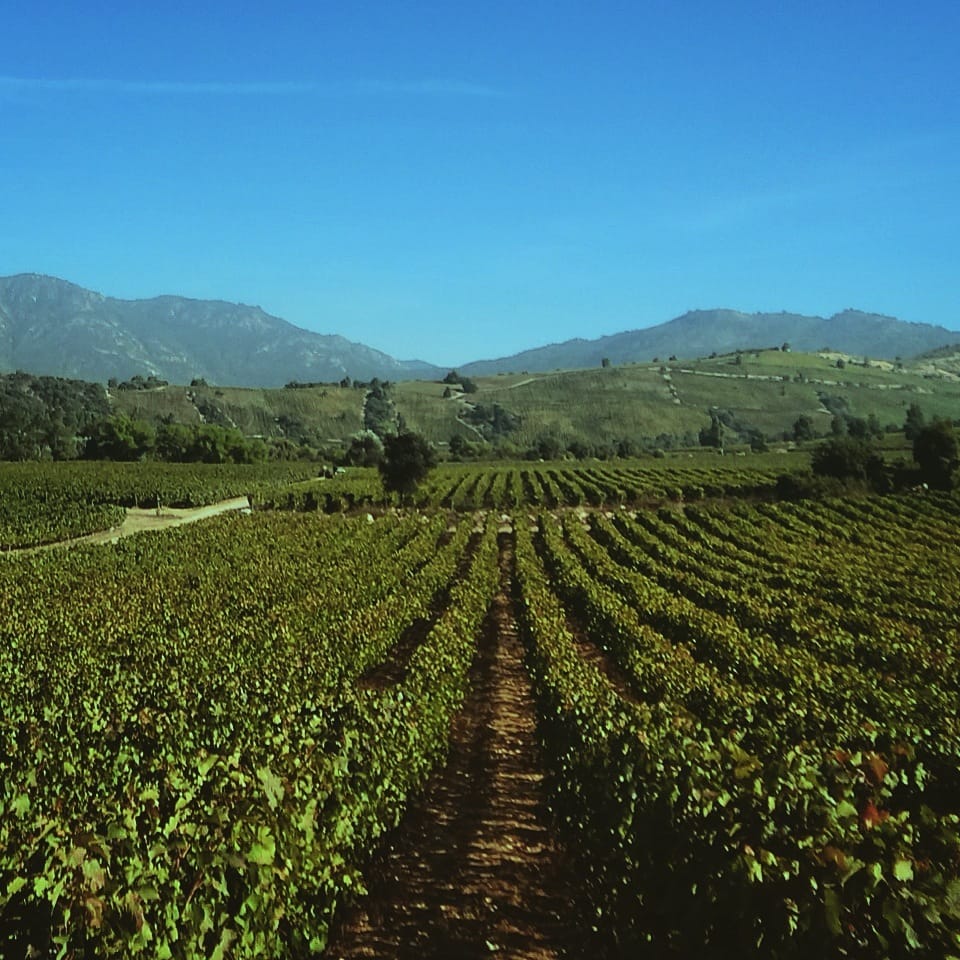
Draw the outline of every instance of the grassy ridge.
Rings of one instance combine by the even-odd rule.
[[[828,433],[832,414],[823,401],[826,396],[856,417],[876,416],[882,425],[902,425],[908,405],[918,402],[927,416],[960,417],[960,377],[945,366],[941,370],[925,362],[896,369],[892,363],[852,358],[838,369],[836,354],[803,354],[769,350],[692,361],[651,363],[546,374],[510,374],[476,379],[477,392],[444,397],[445,384],[413,380],[392,385],[391,396],[402,422],[434,442],[445,443],[455,434],[476,441],[478,431],[466,421],[473,404],[500,405],[520,418],[520,426],[507,437],[518,446],[528,445],[544,434],[609,443],[626,437],[635,441],[665,434],[690,437],[708,424],[711,407],[731,411],[740,422],[774,438],[790,431],[799,415],[811,416],[818,432]],[[205,420],[239,428],[244,434],[299,440],[303,434],[320,443],[347,439],[363,427],[364,390],[332,386],[297,389],[186,388],[172,385],[155,391],[115,391],[114,408],[155,422],[166,416],[187,424]]]

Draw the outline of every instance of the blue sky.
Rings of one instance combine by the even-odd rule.
[[[851,306],[960,329],[960,75],[956,67],[960,2],[675,0],[671,2],[283,2],[35,2],[6,5],[0,81],[0,274],[43,272],[125,299],[171,293],[252,303],[308,329],[341,334],[397,356],[453,365],[577,336],[593,337],[662,322],[695,307],[830,314]]]

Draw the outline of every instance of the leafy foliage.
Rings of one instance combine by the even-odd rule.
[[[436,453],[423,437],[414,433],[407,432],[385,438],[383,459],[378,466],[385,490],[389,493],[398,493],[403,501],[410,497],[437,462]]]
[[[22,463],[0,465],[0,549],[31,546],[88,534],[120,524],[127,506],[155,506],[158,499],[166,506],[195,507],[246,494],[254,500],[270,501],[293,482],[302,481],[316,473],[311,464],[278,463],[254,465],[189,465],[154,463],[71,462],[54,464]]]
[[[811,465],[814,475],[867,482],[880,483],[884,473],[884,460],[874,445],[866,440],[852,436],[837,436],[822,442],[814,451],[811,457]]]
[[[0,376],[0,460],[21,460],[45,458],[70,459],[77,455],[79,441],[93,422],[107,415],[110,408],[102,386],[82,381],[51,377],[38,377],[19,372]]]
[[[452,717],[462,703],[477,631],[497,582],[495,526],[476,538],[467,522],[441,547],[446,521],[382,520],[375,525],[336,518],[320,523],[277,514],[233,519],[102,550],[26,560],[0,568],[0,606],[9,636],[0,663],[6,685],[0,697],[0,948],[5,955],[67,955],[288,957],[321,952],[335,904],[363,887],[360,865],[378,836],[397,822],[406,800],[444,756]],[[407,623],[429,614],[438,595],[450,594],[398,685],[376,692],[355,684],[361,672],[387,655]],[[64,596],[60,606],[44,603],[52,590]]]
[[[637,515],[636,520],[595,518],[588,533],[573,519],[560,529],[551,517],[540,515],[534,535],[517,527],[517,571],[559,812],[586,850],[581,869],[604,925],[615,933],[620,952],[649,951],[691,956],[707,942],[717,954],[761,957],[950,955],[960,935],[957,816],[955,651],[942,663],[942,646],[927,639],[958,627],[950,605],[927,610],[921,630],[907,619],[919,614],[924,592],[889,567],[888,529],[938,528],[943,539],[918,548],[909,562],[942,565],[955,549],[955,503],[903,501],[891,507],[777,506],[766,512]],[[614,685],[581,651],[585,644],[606,650],[629,689]]]
[[[913,456],[919,467],[923,481],[938,489],[950,489],[953,484],[954,474],[960,461],[958,454],[958,443],[951,424],[943,420],[934,420],[931,424],[918,428],[913,443]]]
[[[771,475],[708,467],[660,468],[647,463],[624,468],[524,464],[505,469],[437,468],[414,495],[449,510],[513,505],[519,612],[540,712],[540,734],[555,813],[578,849],[584,887],[620,955],[694,955],[786,958],[835,956],[943,958],[954,954],[960,933],[959,592],[956,498],[941,493],[799,503],[714,504],[728,493],[770,487]],[[497,525],[442,513],[362,519],[275,511],[120,542],[117,546],[11,559],[0,566],[0,948],[3,955],[297,957],[322,952],[336,903],[363,891],[363,862],[446,754],[451,723],[464,700],[478,632],[499,580]],[[209,499],[256,482],[264,497],[344,497],[376,482],[373,470],[289,488],[300,467],[80,463],[5,467],[0,505],[28,488],[35,505],[68,489],[92,504],[164,486],[165,498]],[[405,632],[417,621],[430,625],[396,682],[374,688],[361,679],[396,656]],[[641,499],[670,501],[661,509],[531,512],[526,504],[612,507]]]
[[[813,440],[816,435],[813,419],[804,414],[797,418],[793,425],[793,438],[799,442]]]

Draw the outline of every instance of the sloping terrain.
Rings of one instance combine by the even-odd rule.
[[[53,277],[27,274],[0,279],[0,368],[99,381],[149,374],[174,382],[188,383],[195,378],[241,386],[279,386],[289,381],[338,381],[346,376],[356,379],[434,376],[437,369],[420,361],[398,361],[384,353],[340,336],[321,335],[295,326],[254,306],[169,296],[133,301],[114,299]]]
[[[846,310],[829,318],[813,317],[784,312],[748,314],[726,309],[691,311],[666,323],[593,339],[577,339],[541,347],[503,358],[467,364],[462,372],[475,376],[524,371],[539,372],[597,366],[605,359],[616,364],[667,360],[673,356],[684,359],[737,350],[779,347],[786,343],[795,350],[808,352],[833,349],[856,355],[885,358],[908,357],[957,341],[958,334],[939,326],[901,321],[895,318],[853,310]]]

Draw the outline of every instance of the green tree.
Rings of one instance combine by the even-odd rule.
[[[867,420],[861,417],[849,417],[847,420],[847,431],[850,436],[857,439],[865,439],[868,435],[868,424]]]
[[[85,448],[84,454],[87,459],[101,459],[123,461],[133,461],[142,459],[153,450],[155,441],[155,430],[146,422],[132,419],[122,413],[99,421],[92,426]]]
[[[162,423],[157,430],[156,439],[156,454],[160,459],[173,462],[185,462],[188,458],[195,439],[195,431],[192,426],[180,423]]]
[[[855,480],[880,485],[884,472],[884,460],[873,444],[862,438],[851,436],[832,437],[819,445],[813,453],[811,459],[811,467],[814,475],[846,480]]]
[[[401,503],[405,504],[432,468],[436,465],[437,459],[434,449],[421,435],[411,432],[405,432],[383,439],[384,453],[383,458],[378,465],[384,489],[389,493],[399,493]]]
[[[470,453],[470,446],[467,440],[460,434],[454,434],[449,441],[449,452],[451,456],[456,459],[460,459]]]
[[[344,463],[353,466],[377,466],[381,463],[384,453],[384,444],[378,435],[371,430],[364,430],[353,436],[350,445],[343,456]]]
[[[950,489],[953,484],[953,476],[960,461],[958,457],[958,443],[951,424],[947,420],[935,419],[932,423],[920,429],[913,442],[913,456],[920,469],[921,480],[938,489]]]
[[[553,460],[561,458],[565,450],[565,444],[555,435],[548,433],[540,435],[534,442],[533,446],[530,451],[531,459]]]
[[[699,432],[699,441],[702,446],[714,447],[718,449],[722,452],[724,445],[724,425],[719,416],[715,413],[711,413],[711,422],[709,427],[702,428]]]
[[[925,416],[919,404],[913,401],[908,408],[904,424],[904,433],[907,440],[914,442],[925,425]]]
[[[814,424],[812,418],[805,414],[801,414],[796,420],[793,425],[793,438],[797,441],[805,441],[814,439],[815,435]]]
[[[581,439],[577,438],[570,442],[568,446],[568,451],[578,460],[584,460],[594,455],[594,446]]]

